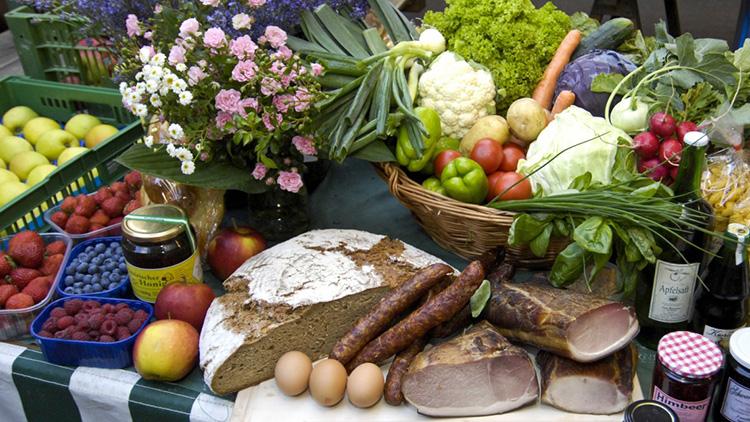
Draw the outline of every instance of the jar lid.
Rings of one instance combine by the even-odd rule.
[[[159,221],[159,218],[172,219],[187,219],[187,213],[181,208],[177,206],[169,204],[155,204],[142,207],[134,211],[128,215],[137,216],[157,217],[154,219],[143,220],[145,219],[124,218],[122,224],[122,235],[130,240],[146,242],[157,243],[172,239],[185,231],[185,225],[181,224],[176,224],[172,221]]]
[[[746,327],[734,332],[730,338],[729,347],[729,352],[734,359],[745,368],[750,368],[750,327]]]
[[[662,403],[651,400],[641,400],[631,403],[625,411],[624,416],[624,422],[677,422],[678,418],[675,412],[669,407]]]
[[[686,133],[683,138],[684,143],[691,146],[698,147],[702,147],[707,145],[709,140],[708,136],[704,133],[697,131],[692,131]]]
[[[686,331],[676,331],[663,336],[659,342],[657,350],[659,360],[668,369],[678,375],[691,378],[704,378],[712,376],[720,370],[723,360],[722,352],[716,344],[702,335]]]

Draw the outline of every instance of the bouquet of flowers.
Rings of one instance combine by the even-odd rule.
[[[142,22],[133,14],[125,19],[131,42],[126,42],[116,70],[131,79],[119,84],[124,106],[149,126],[143,142],[120,158],[130,167],[144,167],[154,174],[168,167],[179,167],[183,177],[170,178],[197,186],[214,187],[211,182],[221,176],[223,188],[229,183],[246,181],[248,175],[265,186],[277,184],[283,190],[297,192],[301,186],[302,154],[315,155],[317,151],[312,135],[311,121],[316,110],[312,105],[324,96],[315,78],[323,68],[314,62],[308,66],[285,45],[286,31],[269,24],[261,36],[254,39],[249,33],[255,20],[251,14],[239,13],[232,17],[232,27],[239,35],[231,36],[221,28],[209,24],[199,5],[187,3],[175,9],[157,7],[150,23]],[[138,163],[145,147],[151,155],[154,151],[170,158]],[[228,164],[243,170],[244,174],[237,181],[231,174],[221,174]],[[255,185],[253,191],[264,189]]]

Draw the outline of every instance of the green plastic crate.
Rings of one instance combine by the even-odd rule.
[[[113,161],[143,135],[143,129],[139,121],[122,106],[120,94],[117,90],[35,80],[28,77],[9,76],[0,80],[0,116],[11,107],[22,105],[30,107],[40,115],[65,123],[72,115],[83,112],[97,116],[102,122],[122,129],[118,134],[61,166],[44,180],[13,201],[0,208],[0,235],[12,234],[25,229],[30,229],[42,232],[50,229],[42,217],[45,210],[58,204],[65,196],[77,193],[90,193],[119,179],[127,173],[128,169]]]
[[[76,45],[85,38],[80,30],[82,22],[62,21],[58,12],[38,13],[27,5],[10,11],[4,16],[12,35],[25,75],[38,79],[84,85],[114,87],[113,74],[113,67],[105,46]]]

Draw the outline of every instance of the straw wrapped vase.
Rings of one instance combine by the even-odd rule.
[[[482,205],[464,203],[426,189],[412,179],[398,166],[392,163],[373,163],[374,168],[381,178],[387,182],[390,192],[407,208],[412,212],[412,216],[421,227],[426,230],[436,243],[445,249],[467,260],[475,259],[488,250],[496,246],[506,246],[506,260],[515,264],[518,269],[546,269],[551,267],[556,256],[570,243],[569,239],[552,238],[547,251],[544,257],[538,257],[532,253],[528,245],[514,246],[507,246],[509,232],[515,213],[495,209]]]

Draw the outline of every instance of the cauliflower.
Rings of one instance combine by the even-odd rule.
[[[446,51],[439,56],[421,76],[418,83],[418,104],[435,110],[440,117],[443,136],[461,139],[469,130],[478,119],[495,112],[495,101],[496,89],[490,72],[474,66],[455,53]]]

